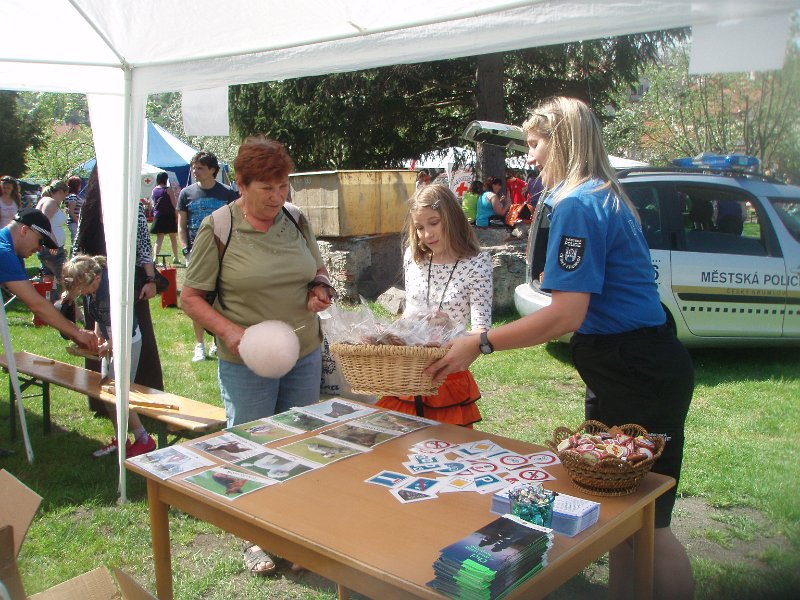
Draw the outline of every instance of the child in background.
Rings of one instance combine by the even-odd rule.
[[[93,257],[79,254],[64,264],[62,272],[64,291],[61,302],[73,302],[78,296],[83,295],[85,299],[85,311],[95,319],[95,331],[101,341],[98,353],[102,356],[110,352],[112,346],[110,299],[108,273],[105,256]],[[148,434],[136,413],[130,410],[128,417],[128,426],[134,437],[133,444],[126,438],[126,457],[134,457],[151,451],[156,448],[155,440]],[[131,352],[130,376],[131,382],[135,378],[141,353],[142,337],[134,314],[133,333]],[[119,439],[115,436],[109,444],[93,452],[94,457],[101,457],[117,452]],[[107,409],[112,422],[116,425],[116,409],[109,405]],[[109,372],[109,377],[113,378],[113,362]]]
[[[406,237],[408,245],[404,255],[404,269],[406,296],[403,318],[414,318],[415,313],[436,311],[446,313],[451,320],[466,326],[469,321],[474,332],[486,331],[491,325],[493,288],[491,260],[487,252],[481,252],[479,243],[453,192],[444,186],[432,185],[420,189],[411,197]],[[475,402],[481,397],[478,387],[469,369],[448,376],[434,396],[385,396],[378,401],[378,406],[443,422],[470,427],[482,418]]]

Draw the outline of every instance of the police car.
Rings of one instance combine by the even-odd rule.
[[[655,277],[668,323],[686,346],[800,344],[800,189],[763,176],[720,165],[718,157],[705,155],[691,167],[626,169],[617,173],[621,183],[638,210],[644,234],[650,248]],[[515,304],[521,315],[529,314],[549,304],[551,296],[540,289],[540,275],[543,271],[549,228],[549,208],[542,207],[532,225],[528,245],[526,282],[515,289]],[[729,162],[749,162],[751,158],[731,156]]]
[[[686,346],[723,346],[800,345],[800,187],[788,185],[757,173],[758,161],[753,156],[704,154],[697,157],[675,160],[673,167],[637,167],[618,171],[619,180],[638,210],[644,234],[650,248],[655,278],[668,323]],[[550,304],[550,294],[541,290],[549,228],[549,209],[539,202],[528,240],[526,282],[515,289],[515,303],[519,314],[527,315]],[[515,143],[498,143],[518,150],[521,131],[510,133],[472,123],[465,134],[473,130],[468,138],[480,141],[481,133],[515,139]]]

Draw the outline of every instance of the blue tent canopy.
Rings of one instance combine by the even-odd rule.
[[[181,186],[184,187],[190,183],[190,160],[197,151],[174,136],[161,127],[147,120],[145,130],[144,151],[143,162],[175,173]]]
[[[186,144],[157,124],[147,120],[144,132],[143,155],[142,160],[143,164],[149,164],[164,170],[174,172],[181,187],[185,187],[191,183],[190,160],[197,150]],[[97,159],[93,158],[78,166],[76,170],[88,173],[95,167]]]

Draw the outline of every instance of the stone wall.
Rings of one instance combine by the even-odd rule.
[[[318,238],[319,248],[337,291],[342,299],[356,304],[361,296],[370,299],[376,298],[387,289],[394,286],[403,286],[401,238],[400,234],[381,235],[329,238]]]
[[[400,234],[381,235],[318,239],[320,250],[340,297],[348,302],[358,303],[360,296],[374,300],[391,288],[403,288],[402,259],[402,242]],[[525,258],[527,239],[527,230],[515,230],[511,233],[505,228],[476,229],[482,247],[492,255],[494,294],[494,309],[502,311],[514,307],[513,296],[515,287],[525,281]]]

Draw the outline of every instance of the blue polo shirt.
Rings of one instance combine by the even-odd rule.
[[[24,268],[24,263],[22,259],[15,254],[13,242],[10,230],[5,226],[0,232],[0,284],[16,281],[28,280],[27,274]]]
[[[543,280],[545,291],[587,292],[591,295],[586,317],[577,332],[587,334],[614,334],[664,324],[666,316],[660,302],[649,250],[640,226],[627,205],[608,188],[601,189],[602,181],[590,180],[573,189],[557,202],[553,203],[557,190],[543,202],[552,209],[546,261]]]

